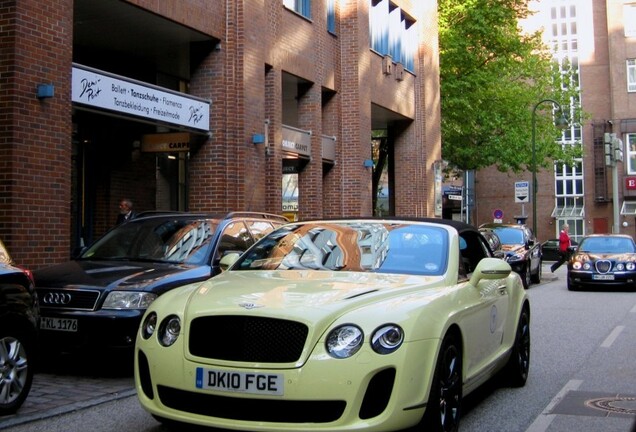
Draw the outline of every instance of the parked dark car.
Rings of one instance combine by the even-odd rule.
[[[619,234],[594,234],[583,238],[568,263],[568,277],[567,282],[568,290],[574,291],[586,288],[621,289],[636,290],[636,244],[631,236]]]
[[[542,243],[541,247],[542,253],[542,259],[546,261],[556,261],[560,259],[559,250],[559,239],[557,238],[555,239],[550,239]],[[573,251],[577,248],[578,242],[574,240],[570,240],[571,247],[570,250]]]
[[[531,283],[539,283],[541,279],[542,267],[542,262],[541,245],[537,241],[531,229],[526,224],[513,224],[492,223],[480,225],[480,230],[491,230],[495,232],[501,241],[504,258],[511,266],[513,270],[521,276],[523,282],[524,288],[528,288]]]
[[[220,260],[223,255],[232,252],[242,253],[258,239],[287,222],[283,216],[263,213],[239,212],[220,215],[166,212],[144,214],[112,229],[77,257],[68,262],[35,271],[34,276],[42,315],[40,327],[43,343],[59,351],[67,351],[77,347],[112,348],[132,348],[142,315],[148,306],[160,295],[173,288],[210,278],[221,272]]]
[[[27,270],[17,267],[14,263],[1,240],[0,243],[0,416],[15,413],[27,398],[31,388],[34,370],[34,359],[37,346],[37,334],[39,314],[32,274]]]

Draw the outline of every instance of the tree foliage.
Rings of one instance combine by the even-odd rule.
[[[572,95],[576,95],[577,77],[570,65],[553,63],[551,53],[542,42],[540,33],[526,34],[520,30],[519,21],[529,16],[528,0],[439,0],[440,77],[441,81],[442,141],[443,157],[454,167],[465,170],[474,169],[495,165],[502,171],[532,169],[532,112],[536,114],[535,142],[536,158],[539,166],[547,166],[554,160],[570,162],[577,156],[578,146],[562,148],[556,141],[560,134],[553,124],[554,104],[545,100],[550,99],[558,101],[570,118],[578,116],[578,107],[571,108]]]

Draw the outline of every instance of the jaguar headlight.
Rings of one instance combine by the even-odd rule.
[[[404,334],[402,328],[394,324],[388,324],[381,327],[375,331],[371,339],[371,345],[374,351],[380,354],[390,354],[400,347],[404,339]]]
[[[523,254],[515,253],[511,253],[506,256],[506,260],[507,262],[511,262],[520,261],[524,259],[524,255]]]
[[[631,271],[632,271],[636,270],[636,264],[633,262],[630,262],[626,263],[626,270]]]
[[[141,329],[142,337],[145,339],[149,339],[153,335],[156,330],[157,320],[157,314],[154,312],[152,312],[146,316],[142,324]]]
[[[621,263],[618,263],[616,266],[616,270],[619,271],[624,271],[625,267],[625,264]]]
[[[181,329],[181,325],[179,317],[175,315],[170,315],[164,319],[159,327],[158,336],[159,343],[163,346],[168,347],[175,343],[180,333]]]
[[[101,309],[147,309],[150,304],[157,298],[156,294],[147,292],[127,291],[113,291],[108,294],[104,303]]]
[[[364,335],[361,329],[355,325],[347,324],[333,329],[329,334],[326,341],[326,347],[327,351],[332,357],[340,359],[347,358],[352,356],[359,351],[363,343]]]
[[[591,270],[592,268],[592,264],[588,262],[585,262],[583,265],[583,269],[587,271],[587,270]]]

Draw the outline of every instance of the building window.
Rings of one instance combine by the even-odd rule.
[[[283,5],[287,8],[294,11],[299,14],[309,19],[311,18],[311,0],[283,0]]]
[[[636,37],[636,4],[625,4],[623,7],[624,36],[630,38]]]
[[[627,59],[627,78],[628,92],[636,92],[636,59]]]
[[[625,152],[624,159],[626,159],[627,165],[627,173],[631,175],[636,174],[636,133],[630,133],[625,135],[626,143],[624,150]]]
[[[327,18],[327,30],[331,33],[336,33],[336,0],[326,0]]]
[[[375,51],[382,55],[390,55],[395,63],[402,63],[407,70],[414,71],[414,60],[417,49],[417,33],[414,19],[410,18],[402,9],[392,3],[388,0],[370,0],[370,32],[371,48]]]

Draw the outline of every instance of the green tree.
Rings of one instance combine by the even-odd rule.
[[[570,64],[555,64],[549,50],[542,42],[540,33],[526,34],[519,28],[519,21],[530,15],[527,0],[439,0],[440,77],[441,81],[442,140],[443,157],[454,167],[465,170],[472,170],[494,165],[501,171],[519,171],[532,168],[532,112],[537,103],[546,99],[553,99],[560,103],[570,121],[578,121],[579,111],[577,104],[577,76]],[[560,135],[553,122],[553,103],[544,103],[536,108],[536,159],[539,167],[547,167],[555,160],[570,164],[574,157],[580,157],[580,146],[561,146],[555,141]]]

